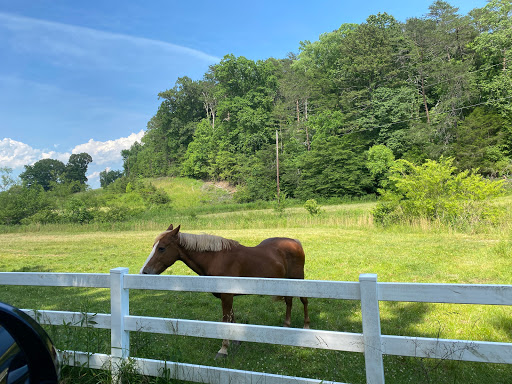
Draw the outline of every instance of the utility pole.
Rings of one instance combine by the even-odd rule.
[[[279,205],[280,201],[280,190],[279,171],[279,147],[278,136],[278,132],[276,129],[276,158],[277,178],[277,202]]]

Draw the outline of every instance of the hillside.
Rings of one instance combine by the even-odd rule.
[[[220,180],[239,186],[239,201],[274,200],[276,188],[276,136],[277,132],[281,190],[289,197],[303,199],[377,194],[380,180],[368,168],[368,155],[374,148],[386,148],[393,159],[403,159],[419,165],[430,159],[453,158],[455,166],[461,170],[477,169],[486,177],[509,177],[512,171],[512,112],[511,103],[512,7],[510,2],[493,0],[484,7],[461,16],[457,8],[444,1],[434,1],[425,16],[400,22],[386,12],[370,15],[362,24],[343,24],[336,30],[323,33],[317,41],[298,42],[298,53],[286,57],[255,61],[229,53],[197,82],[185,76],[177,80],[174,86],[159,93],[161,104],[149,123],[143,140],[123,152],[125,174],[132,177],[185,176],[203,180]]]

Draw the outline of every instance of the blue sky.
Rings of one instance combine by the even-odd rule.
[[[320,34],[334,30],[344,23],[362,23],[371,14],[386,12],[403,22],[410,17],[421,17],[427,13],[430,1],[403,0],[373,1],[261,1],[255,2],[231,1],[106,1],[90,0],[86,2],[63,0],[0,0],[0,167],[13,167],[15,175],[24,170],[23,166],[48,157],[66,162],[71,153],[87,152],[94,158],[89,167],[89,184],[94,188],[99,186],[98,173],[105,169],[122,169],[120,151],[142,137],[147,123],[159,105],[157,93],[173,87],[178,77],[185,76],[198,79],[225,55],[230,53],[256,60],[272,57],[283,58],[290,52],[298,53],[300,40],[316,41]],[[474,8],[485,6],[486,0],[450,0],[450,4],[458,8],[461,15]]]

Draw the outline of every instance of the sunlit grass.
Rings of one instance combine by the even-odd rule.
[[[438,283],[512,284],[512,238],[508,223],[478,231],[462,232],[425,222],[383,229],[373,223],[370,212],[375,202],[322,207],[321,215],[311,216],[300,206],[289,207],[282,214],[270,208],[247,211],[201,213],[193,215],[173,210],[159,212],[153,219],[104,228],[93,226],[45,226],[30,232],[0,233],[0,271],[32,271],[108,273],[110,269],[121,266],[128,267],[131,273],[137,273],[150,251],[154,237],[171,223],[181,225],[184,232],[214,234],[237,240],[246,245],[255,245],[267,237],[284,236],[300,239],[306,252],[306,279],[356,281],[360,273],[376,273],[380,281]],[[132,337],[132,354],[136,356],[308,377],[354,383],[365,383],[364,356],[357,354],[245,343],[225,361],[214,361],[213,357],[220,346],[219,340],[134,333]],[[387,303],[381,303],[382,333],[387,334],[507,342],[512,342],[512,323],[509,307],[414,303]],[[483,383],[491,374],[495,383],[512,382],[512,366],[504,366],[394,357],[385,357],[386,383]],[[83,311],[97,313],[110,313],[109,290],[100,289],[0,286],[0,300],[25,308]],[[221,318],[220,302],[208,293],[131,291],[130,312],[137,315],[183,318],[217,321]],[[311,299],[310,312],[313,328],[351,332],[362,332],[359,302]],[[237,322],[281,326],[284,316],[284,304],[267,297],[243,296],[235,298]],[[93,352],[108,352],[108,332],[98,332],[87,337],[51,326],[51,334],[59,347],[81,349],[93,346]],[[292,326],[300,328],[302,320],[301,304],[297,299],[292,314]],[[194,275],[185,265],[178,263],[165,273]],[[96,382],[92,373],[76,382]],[[506,206],[512,199],[501,198],[497,203]]]

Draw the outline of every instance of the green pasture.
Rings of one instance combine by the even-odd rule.
[[[86,272],[105,273],[116,267],[128,267],[131,273],[137,273],[151,250],[154,237],[171,223],[181,225],[184,232],[214,234],[237,240],[246,245],[255,245],[267,237],[284,236],[300,239],[306,252],[306,278],[318,280],[357,281],[360,273],[377,273],[379,281],[490,284],[512,284],[512,232],[506,220],[497,228],[485,228],[471,232],[458,232],[423,222],[383,229],[374,225],[370,212],[375,203],[356,203],[335,206],[324,206],[321,215],[312,216],[299,206],[281,212],[271,209],[192,214],[185,210],[170,209],[111,230],[88,226],[49,226],[0,234],[0,271]],[[242,343],[225,361],[215,361],[214,357],[221,344],[219,340],[157,335],[139,332],[131,335],[131,355],[144,357],[353,383],[365,383],[364,359],[363,354],[336,352],[251,343]],[[506,307],[411,303],[381,303],[382,333],[386,334],[506,342],[512,342],[512,310]],[[386,356],[385,373],[387,383],[512,383],[512,366]],[[0,286],[0,300],[24,308],[78,311],[96,313],[110,313],[109,290],[76,288],[18,287]],[[131,291],[130,312],[137,315],[219,321],[221,317],[220,301],[206,293],[176,293],[156,291]],[[360,302],[310,299],[311,328],[352,332],[362,332]],[[242,296],[235,298],[236,322],[280,326],[284,318],[285,304],[262,296]],[[109,353],[109,333],[103,330],[80,330],[67,326],[46,327],[58,348]],[[80,368],[64,369],[64,382],[95,383],[109,380],[105,373]],[[302,323],[302,304],[295,300],[291,326],[300,327]],[[180,262],[165,273],[192,275]],[[131,376],[128,382],[177,382]],[[495,202],[508,207],[512,199],[508,196]]]

